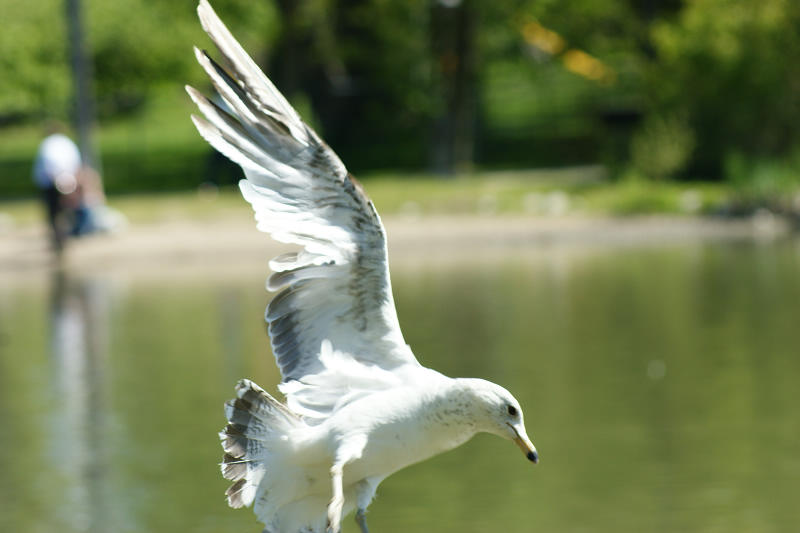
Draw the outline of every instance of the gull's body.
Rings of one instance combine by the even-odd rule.
[[[226,494],[232,507],[253,506],[267,533],[339,533],[341,517],[353,509],[362,532],[367,532],[364,514],[380,482],[395,471],[462,444],[478,432],[489,432],[515,441],[532,462],[539,458],[526,434],[520,406],[510,393],[498,385],[480,379],[450,378],[420,365],[404,341],[397,318],[390,285],[384,228],[371,201],[338,158],[301,119],[230,34],[205,0],[201,0],[198,11],[203,26],[223,55],[224,68],[196,49],[197,58],[212,80],[224,104],[217,106],[192,88],[186,89],[208,120],[192,116],[199,131],[217,150],[242,166],[247,178],[239,183],[244,197],[254,207],[258,228],[280,241],[301,245],[301,251],[273,258],[267,288],[280,291],[266,309],[273,352],[283,379],[279,388],[286,396],[285,406],[247,379],[237,385],[237,398],[225,404],[229,425],[220,433],[225,454],[222,466],[223,475],[234,482]]]
[[[424,381],[374,393],[345,406],[317,426],[300,425],[287,433],[287,441],[270,445],[274,462],[263,467],[270,477],[261,481],[264,492],[271,494],[262,505],[256,504],[256,512],[261,518],[272,515],[271,508],[281,509],[275,514],[280,519],[272,524],[275,531],[326,531],[328,503],[331,499],[331,466],[337,462],[337,457],[351,457],[343,471],[342,490],[344,501],[342,516],[356,507],[365,509],[373,497],[379,483],[393,472],[459,445],[471,438],[477,432],[473,414],[468,408],[462,382],[430,372],[431,381]],[[445,418],[448,422],[445,427],[441,423]]]

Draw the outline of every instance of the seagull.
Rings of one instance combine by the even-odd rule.
[[[226,427],[219,433],[224,453],[221,469],[224,477],[233,482],[225,494],[232,508],[252,506],[266,533],[340,533],[342,517],[355,510],[355,519],[362,533],[368,533],[365,513],[381,481],[400,469],[461,445],[479,432],[491,433],[515,442],[530,462],[538,463],[538,452],[527,435],[519,402],[503,387],[482,379],[451,378],[420,364],[402,337],[390,283],[385,230],[372,201],[336,155],[301,118],[230,33],[206,0],[199,0],[199,20],[222,56],[221,64],[196,47],[195,55],[214,85],[219,98],[212,101],[190,86],[185,87],[204,117],[191,116],[201,136],[217,150],[242,167],[245,177],[238,186],[254,211],[258,229],[280,242],[299,245],[298,250],[271,259],[267,289],[277,292],[265,312],[272,349],[283,380],[277,387],[286,399],[284,404],[247,378],[238,382],[235,398],[225,403]]]

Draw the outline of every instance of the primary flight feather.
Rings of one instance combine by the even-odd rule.
[[[479,431],[493,433],[515,441],[531,461],[538,462],[538,455],[526,433],[519,403],[502,387],[481,379],[453,379],[420,365],[402,336],[395,309],[389,277],[385,230],[371,201],[334,152],[307,125],[232,36],[205,0],[199,1],[198,12],[202,25],[221,53],[221,65],[196,48],[197,60],[208,74],[218,94],[219,105],[189,86],[187,91],[205,118],[191,116],[199,132],[213,147],[242,167],[246,177],[239,183],[242,194],[253,207],[258,228],[279,241],[299,245],[299,251],[273,258],[267,288],[278,293],[265,310],[273,352],[283,379],[278,389],[287,397],[284,405],[247,379],[236,385],[237,398],[226,403],[227,426],[220,434],[224,451],[222,472],[233,484],[226,493],[231,507],[253,506],[267,533],[339,533],[342,516],[354,509],[361,533],[367,533],[365,512],[380,482],[395,471],[463,443]]]

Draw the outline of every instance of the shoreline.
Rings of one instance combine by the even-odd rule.
[[[512,215],[504,216],[421,216],[393,215],[382,218],[388,234],[391,264],[430,260],[458,261],[502,255],[503,250],[610,249],[632,246],[674,245],[718,241],[765,241],[792,235],[792,226],[786,219],[770,215],[736,219],[679,216],[589,217],[576,216],[546,217]],[[117,234],[93,236],[69,242],[61,268],[71,272],[135,272],[147,275],[169,274],[171,270],[185,274],[197,270],[263,269],[266,275],[269,258],[294,247],[277,243],[257,230],[249,216],[211,220],[175,220],[131,225]],[[0,272],[4,278],[24,278],[52,271],[56,265],[48,247],[46,229],[42,223],[0,230]]]

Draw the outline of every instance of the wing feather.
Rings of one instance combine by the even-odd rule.
[[[284,381],[281,387],[292,409],[309,417],[323,418],[339,405],[373,389],[391,386],[401,380],[399,368],[418,364],[402,337],[394,306],[389,277],[385,231],[376,210],[358,182],[348,172],[334,152],[312,131],[230,34],[205,0],[200,1],[198,11],[202,24],[222,55],[224,67],[196,48],[196,58],[211,79],[220,100],[213,102],[191,87],[186,90],[205,118],[192,116],[198,131],[212,146],[243,168],[246,178],[239,183],[244,198],[253,206],[258,228],[278,241],[300,245],[302,249],[273,258],[266,288],[278,292],[265,311],[274,355]]]

